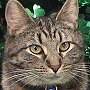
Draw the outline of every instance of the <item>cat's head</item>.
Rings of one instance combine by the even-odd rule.
[[[9,57],[10,59],[9,63],[10,62],[12,66],[13,67],[9,69],[15,74],[19,74],[21,73],[24,78],[24,79],[21,80],[22,83],[22,81],[28,84],[35,85],[40,85],[44,84],[48,85],[57,84],[64,84],[69,81],[73,78],[73,72],[77,74],[77,68],[80,68],[83,64],[81,63],[83,59],[83,50],[82,52],[83,41],[81,36],[79,33],[77,24],[78,14],[78,9],[79,9],[77,0],[67,0],[64,5],[55,18],[51,19],[50,17],[44,17],[38,18],[35,20],[34,20],[29,16],[28,16],[23,7],[18,1],[14,0],[10,0],[7,5],[5,14],[8,28],[7,34],[6,45],[6,53]],[[20,79],[19,75],[17,78]]]

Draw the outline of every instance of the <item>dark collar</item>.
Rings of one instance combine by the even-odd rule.
[[[38,86],[32,86],[32,87],[29,87],[29,90],[60,90],[60,88],[58,88],[57,86],[39,87]],[[28,89],[27,90],[28,90]]]
[[[50,87],[46,87],[45,90],[58,90],[58,87],[56,86],[48,86]]]

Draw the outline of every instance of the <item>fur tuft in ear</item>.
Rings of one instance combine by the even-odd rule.
[[[72,28],[77,28],[77,22],[79,9],[78,2],[78,0],[66,0],[65,4],[63,6],[56,17],[56,21],[61,22],[68,26]]]
[[[32,17],[29,17],[25,11],[23,6],[16,0],[9,0],[6,7],[5,16],[7,24],[8,28],[9,26],[9,31],[10,35],[15,35],[20,33],[24,31],[22,30],[26,30],[25,29],[29,24],[30,27],[35,26],[35,22],[30,18]]]

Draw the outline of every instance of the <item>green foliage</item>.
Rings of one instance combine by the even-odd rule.
[[[88,22],[81,18],[79,18],[78,21],[79,29],[81,33],[84,40],[84,44],[85,54],[86,52],[85,56],[86,54],[86,58],[87,56],[89,60],[90,58],[90,22]]]
[[[27,7],[25,10],[29,16],[33,17],[31,18],[36,18],[42,16],[46,15],[45,14],[45,10],[40,7],[40,5],[38,5],[34,4],[33,7],[33,9],[34,13],[32,13]]]
[[[34,18],[42,16],[46,15],[45,14],[45,10],[43,9],[38,5],[34,4],[33,6],[34,14]]]
[[[82,6],[90,4],[90,0],[79,0],[79,4]]]
[[[34,14],[27,8],[25,8],[25,10],[29,16],[33,17]]]

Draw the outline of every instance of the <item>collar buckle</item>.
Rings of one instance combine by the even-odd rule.
[[[58,86],[46,86],[45,90],[58,90],[57,87]]]

